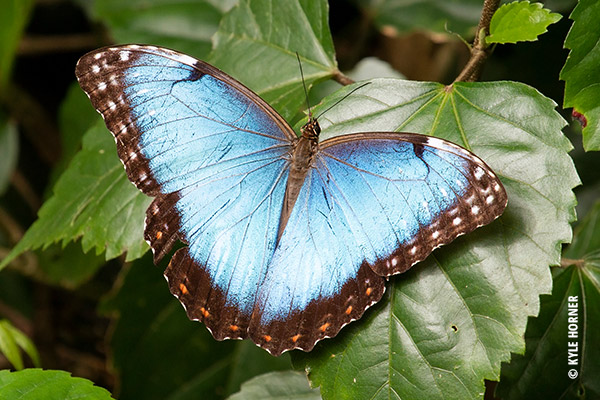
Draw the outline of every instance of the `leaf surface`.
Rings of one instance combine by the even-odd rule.
[[[511,352],[524,352],[524,334],[528,315],[536,315],[539,309],[539,295],[551,291],[551,276],[548,266],[559,264],[561,243],[570,241],[575,199],[571,190],[579,181],[571,159],[567,153],[572,147],[560,130],[566,124],[554,109],[554,103],[526,85],[511,82],[461,83],[447,89],[440,84],[380,79],[356,91],[344,101],[344,106],[333,109],[322,117],[323,137],[361,131],[395,131],[414,132],[442,137],[469,149],[481,157],[500,177],[508,193],[508,208],[498,220],[435,251],[428,259],[412,268],[408,273],[391,278],[386,298],[360,321],[344,329],[336,339],[321,342],[310,354],[294,354],[295,367],[309,368],[311,383],[321,386],[322,398],[408,398],[451,399],[482,398],[484,390],[484,379],[499,380],[500,362],[509,360]],[[348,87],[328,98],[321,107],[331,105],[352,88]]]
[[[21,371],[13,372],[6,370],[0,371],[0,399],[39,400],[43,399],[78,400],[83,399],[90,400],[104,400],[113,399],[108,391],[104,389],[93,385],[91,381],[82,378],[72,377],[67,371],[32,369],[26,369]]]
[[[584,147],[587,151],[600,150],[600,104],[598,100],[600,96],[600,46],[598,46],[600,39],[600,2],[593,0],[581,0],[573,11],[570,17],[574,22],[565,42],[565,47],[571,50],[568,58],[560,74],[560,79],[565,80],[565,91],[563,108],[573,107],[573,117],[580,121],[583,128],[583,139]]]
[[[536,40],[538,36],[546,32],[548,26],[559,21],[562,17],[561,15],[544,8],[541,3],[529,3],[529,1],[518,1],[503,5],[495,12],[490,23],[490,35],[486,37],[486,44],[499,43],[503,44],[508,43],[515,43],[523,41],[532,41]]]
[[[565,257],[571,260],[572,265],[566,268],[556,268],[553,272],[554,285],[552,295],[542,296],[542,303],[539,316],[530,320],[526,334],[526,353],[522,356],[515,356],[509,364],[503,366],[501,381],[496,391],[505,399],[540,398],[561,398],[565,399],[600,398],[600,383],[597,378],[600,374],[600,345],[600,333],[597,328],[600,324],[600,202],[597,202],[575,231],[573,242],[565,252]]]

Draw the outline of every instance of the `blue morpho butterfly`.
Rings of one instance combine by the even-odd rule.
[[[291,349],[311,350],[318,340],[336,335],[344,325],[361,317],[365,310],[382,298],[386,277],[406,271],[438,247],[497,218],[506,207],[507,195],[496,175],[474,154],[448,141],[417,134],[389,132],[352,133],[318,141],[319,124],[311,117],[298,136],[280,115],[254,92],[213,66],[172,50],[150,46],[129,45],[99,49],[80,58],[75,72],[82,87],[116,139],[118,154],[131,181],[145,194],[155,197],[146,214],[145,237],[153,250],[155,262],[161,260],[178,240],[188,244],[175,253],[165,272],[171,292],[182,302],[190,319],[203,321],[216,339],[249,338],[275,356]]]

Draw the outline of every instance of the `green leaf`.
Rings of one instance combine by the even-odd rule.
[[[539,295],[551,291],[551,276],[547,265],[559,263],[561,243],[570,241],[575,202],[571,188],[580,183],[568,153],[572,146],[560,131],[565,122],[554,109],[555,103],[527,85],[512,82],[460,83],[447,88],[439,84],[383,79],[378,79],[344,99],[344,107],[336,107],[321,117],[323,138],[339,134],[362,131],[397,131],[414,132],[442,137],[474,151],[499,175],[508,193],[508,208],[497,221],[435,251],[429,258],[406,273],[391,279],[387,296],[359,322],[346,327],[336,339],[321,342],[310,354],[295,354],[294,366],[308,368],[313,385],[320,385],[323,398],[408,398],[449,399],[483,398],[484,379],[499,380],[500,362],[509,360],[511,352],[524,352],[523,336],[528,316],[538,314]],[[353,88],[347,87],[327,99],[320,110],[332,104]]]
[[[12,67],[18,44],[32,9],[33,0],[7,0],[2,3],[2,11],[0,14],[0,94],[2,94],[10,78]]]
[[[82,399],[91,400],[100,400],[113,399],[108,391],[104,389],[93,385],[93,383],[86,379],[73,377],[66,371],[31,369],[26,369],[21,371],[13,372],[6,370],[0,371],[0,398],[5,399],[34,400],[78,400]]]
[[[143,239],[143,225],[144,213],[151,199],[143,195],[129,182],[117,157],[114,140],[104,127],[99,123],[87,132],[83,140],[83,148],[73,159],[68,168],[55,185],[53,196],[45,202],[38,214],[38,219],[28,230],[22,239],[2,262],[0,267],[4,266],[23,251],[47,247],[52,244],[61,242],[63,246],[81,237],[84,253],[94,248],[97,255],[106,251],[106,259],[111,259],[127,251],[127,260],[138,258],[148,249]]]
[[[514,357],[510,364],[503,366],[501,381],[497,389],[499,395],[504,399],[543,398],[588,399],[600,397],[600,383],[597,378],[600,374],[600,345],[600,332],[598,328],[600,324],[600,203],[599,201],[575,231],[573,243],[565,252],[565,256],[573,259],[571,267],[553,270],[554,286],[552,296],[543,296],[540,315],[529,322],[526,334],[526,355]]]
[[[285,371],[281,372],[273,372],[258,376],[241,385],[241,391],[229,397],[228,400],[274,400],[278,399],[299,400],[320,400],[321,397],[318,389],[311,389],[305,373],[290,371]]]
[[[463,36],[472,35],[481,15],[482,0],[448,0],[444,1],[432,0],[414,0],[408,1],[386,0],[355,0],[364,10],[365,15],[372,16],[377,26],[388,34],[393,33],[398,34],[418,30],[434,31],[441,33],[455,32]]]
[[[20,370],[24,368],[24,363],[20,352],[13,334],[12,333],[9,328],[13,326],[8,321],[4,320],[0,320],[0,354],[4,355],[9,362],[16,368],[14,369]]]
[[[128,1],[114,0],[99,0],[94,3],[93,14],[96,18],[106,23],[116,41],[120,43],[129,43],[152,44],[176,49],[185,53],[201,58],[205,58],[211,48],[211,37],[216,31],[222,15],[235,4],[235,0],[220,1],[216,0],[179,0],[175,1],[153,0],[132,0]]]
[[[34,344],[26,335],[16,328],[7,320],[0,320],[0,351],[13,366],[18,370],[24,369],[24,363],[19,348],[21,348],[30,358],[35,366],[39,367],[41,364],[38,352]]]
[[[216,399],[239,390],[240,384],[251,377],[265,372],[290,368],[289,356],[274,358],[248,341],[234,341],[216,342],[203,325],[188,319],[182,306],[171,294],[159,268],[152,265],[151,257],[148,255],[122,271],[121,283],[112,296],[104,301],[100,311],[118,316],[110,341],[113,357],[113,367],[119,372],[121,387],[119,399],[197,399],[201,393],[201,399]]]
[[[8,186],[12,175],[17,165],[19,148],[16,127],[13,123],[0,114],[0,195],[4,193]]]
[[[60,165],[55,167],[52,175],[61,176],[57,173],[62,173],[68,166],[72,159],[77,153],[81,149],[82,139],[85,133],[99,120],[99,116],[91,104],[88,98],[75,81],[70,86],[64,100],[61,105],[59,112],[59,126],[61,137],[61,152]]]
[[[296,52],[300,57],[307,87],[317,81],[331,77],[337,70],[332,39],[328,25],[328,5],[326,0],[274,1],[243,0],[224,17],[213,39],[214,49],[209,61],[242,82],[257,93],[287,119],[293,117],[305,103],[305,97]]]
[[[546,32],[548,26],[559,21],[563,17],[559,14],[555,13],[543,8],[543,4],[539,3],[529,3],[529,1],[520,1],[506,4],[500,7],[493,15],[490,25],[490,35],[486,37],[486,43],[490,44],[495,43],[515,43],[523,41],[536,41],[538,36]]]
[[[600,150],[600,106],[598,100],[600,96],[600,46],[597,45],[600,40],[600,2],[593,0],[580,0],[570,17],[574,22],[565,42],[565,48],[572,50],[560,74],[560,79],[565,80],[564,108],[573,107],[573,115],[582,122],[583,132],[583,141],[584,147],[587,151]]]

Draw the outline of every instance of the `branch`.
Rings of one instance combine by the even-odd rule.
[[[355,82],[355,81],[338,70],[333,74],[332,79],[344,86],[349,85]]]
[[[560,267],[561,268],[566,268],[572,265],[575,265],[576,267],[580,268],[584,267],[585,263],[585,259],[575,259],[561,258]]]
[[[489,49],[485,43],[485,37],[489,35],[489,29],[491,18],[499,6],[500,0],[485,0],[480,20],[477,29],[477,34],[474,40],[471,50],[471,57],[463,69],[454,82],[469,81],[476,81],[480,77],[483,65],[490,53]]]

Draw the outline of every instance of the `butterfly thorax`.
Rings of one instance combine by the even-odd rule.
[[[318,136],[320,132],[320,127],[316,120],[311,118],[308,123],[303,126],[301,130],[302,134],[294,143],[291,157],[289,173],[280,220],[278,234],[278,240],[281,237],[305,179],[313,163],[313,161],[318,149]]]

